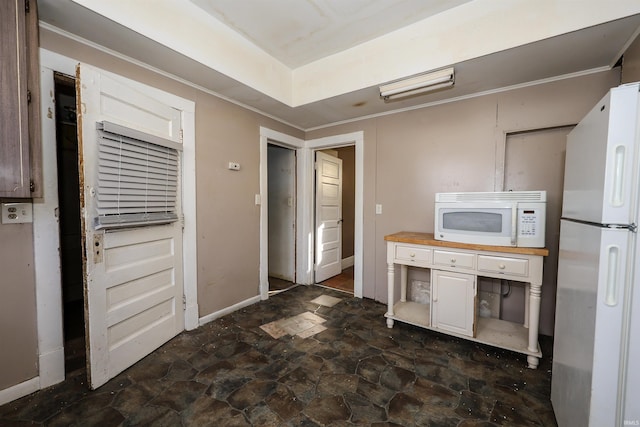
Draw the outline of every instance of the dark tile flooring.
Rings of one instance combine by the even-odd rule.
[[[117,426],[140,425],[163,426],[337,426],[360,425],[385,426],[554,426],[555,421],[549,400],[551,359],[546,355],[537,370],[527,370],[524,356],[399,323],[392,330],[386,327],[384,305],[365,299],[355,299],[343,293],[315,286],[298,286],[292,289],[178,336],[97,390],[88,391],[84,373],[75,373],[62,383],[0,407],[0,426],[46,425],[51,426]],[[273,340],[259,325],[309,311],[325,318],[327,330],[308,338],[286,336]],[[344,299],[331,308],[309,302],[322,294]],[[549,354],[552,344],[549,339],[542,339],[543,352]]]
[[[268,278],[269,286],[269,290],[270,294],[277,293],[288,289],[292,287],[296,286],[296,284],[292,282],[278,278],[270,276]]]

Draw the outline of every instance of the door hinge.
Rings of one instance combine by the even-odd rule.
[[[33,180],[30,180],[30,185],[29,183],[30,188],[30,192],[34,192],[35,190],[35,184]]]
[[[183,144],[183,129],[180,129],[179,137],[180,139],[180,143]]]
[[[27,103],[31,103],[32,98],[31,91],[29,90],[27,90]]]
[[[183,310],[186,310],[186,295],[183,294],[182,300],[183,304]]]
[[[25,12],[28,13],[30,12],[30,0],[25,0]]]

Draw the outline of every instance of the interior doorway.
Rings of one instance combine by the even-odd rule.
[[[295,150],[274,144],[270,142],[267,146],[268,231],[268,270],[269,292],[274,293],[289,289],[295,285],[296,275],[296,164]]]
[[[518,191],[543,190],[547,191],[545,245],[549,250],[549,256],[545,257],[542,290],[539,333],[546,335],[553,335],[554,327],[560,219],[562,207],[563,185],[567,135],[574,126],[561,127],[508,134],[506,138],[504,184],[504,191]],[[525,288],[509,284],[502,286],[501,318],[520,323],[524,318],[523,306],[524,308]]]
[[[59,73],[54,73],[56,141],[58,184],[59,228],[61,275],[63,306],[63,329],[65,360],[65,372],[69,374],[85,367],[86,361],[83,278],[81,220],[80,213],[80,190],[79,181],[75,78]]]
[[[340,242],[339,255],[340,253],[339,267],[331,277],[322,277],[322,280],[318,280],[317,271],[315,280],[317,284],[352,294],[354,294],[354,257],[355,223],[355,145],[319,150],[315,152],[339,158],[341,162],[340,191],[340,208],[339,217],[340,225],[339,229],[341,235],[337,236]],[[318,246],[317,244],[315,256],[317,265],[319,260]],[[316,215],[318,215],[317,196],[316,199]],[[316,240],[320,239],[316,235]]]
[[[268,167],[267,156],[269,143],[273,143],[295,150],[296,156],[296,241],[295,280],[296,284],[310,285],[315,283],[314,276],[314,228],[314,169],[315,151],[325,149],[351,146],[355,146],[355,194],[353,252],[354,297],[360,298],[364,297],[363,282],[363,234],[364,216],[363,212],[364,176],[364,132],[360,131],[307,140],[295,137],[260,126],[260,193],[256,195],[256,204],[260,204],[260,279],[259,286],[261,299],[265,300],[269,298],[268,261],[268,203],[261,203],[268,198]]]

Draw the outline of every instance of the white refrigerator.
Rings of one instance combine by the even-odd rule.
[[[567,143],[559,253],[551,399],[559,427],[576,426],[608,427],[640,424],[640,250],[637,246],[638,202],[640,191],[640,84],[634,83],[612,89],[569,134]]]

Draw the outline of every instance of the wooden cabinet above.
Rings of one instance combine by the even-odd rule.
[[[39,103],[38,26],[36,4],[34,0],[8,0],[0,2],[0,58],[2,58],[2,72],[0,76],[0,198],[28,198],[41,196],[41,147]]]

